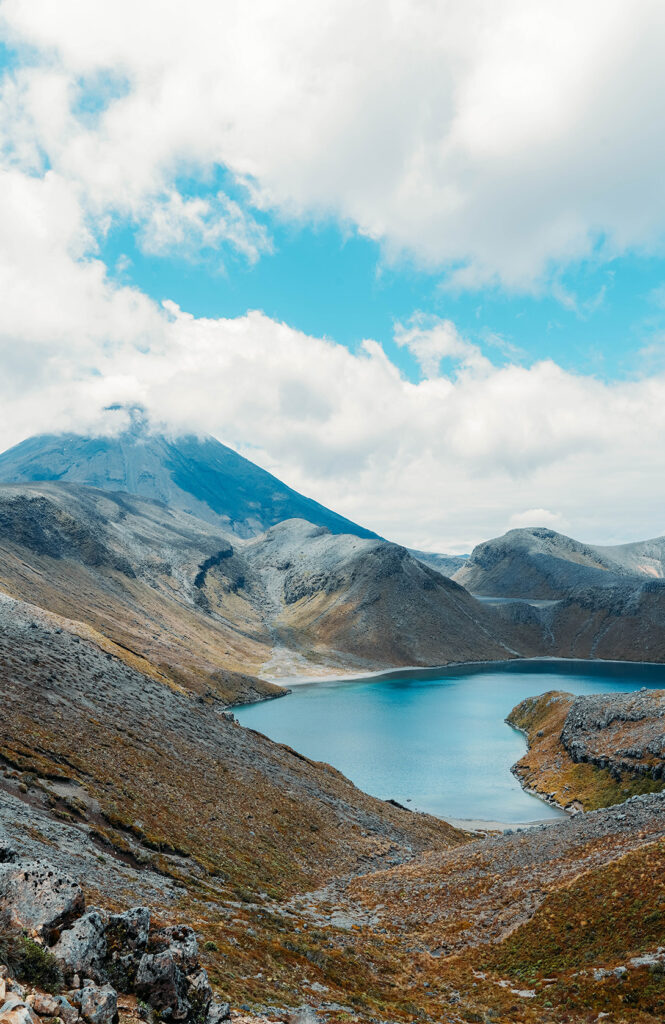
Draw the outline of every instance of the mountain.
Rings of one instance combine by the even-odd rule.
[[[278,643],[290,651],[299,652],[313,664],[334,664],[343,651],[347,665],[364,669],[408,665],[437,665],[455,662],[515,657],[510,631],[495,612],[473,599],[463,587],[413,558],[405,548],[380,540],[334,535],[302,521],[289,521],[272,528],[262,537],[249,542],[239,554],[250,568],[246,578],[263,587],[272,604],[270,624]]]
[[[229,702],[247,701],[279,691],[263,677],[328,674],[515,656],[509,641],[511,628],[493,609],[484,607],[459,586],[413,559],[405,549],[378,539],[336,534],[300,520],[286,521],[251,541],[228,537],[212,524],[136,496],[60,482],[0,485],[0,590],[84,625],[106,638],[144,671],[157,671],[161,678],[204,694],[208,689]]]
[[[157,501],[222,527],[227,532],[242,537],[253,536],[286,519],[301,518],[337,533],[349,533],[364,537],[376,537],[374,533],[350,521],[290,488],[275,477],[211,437],[201,439],[193,435],[174,438],[150,432],[139,412],[134,411],[131,427],[116,436],[87,437],[74,434],[43,435],[31,437],[0,455],[0,482],[62,481],[87,485],[107,490],[128,492]]]
[[[488,596],[533,599],[559,599],[568,597],[579,588],[598,587],[614,587],[629,580],[661,579],[665,574],[665,537],[619,546],[596,546],[582,543],[546,528],[513,529],[501,537],[482,543],[475,548],[467,562],[455,572],[453,578],[473,593]]]

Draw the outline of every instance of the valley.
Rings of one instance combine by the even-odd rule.
[[[221,485],[219,450],[153,438],[135,424],[131,436],[114,441],[34,439],[0,460],[18,478],[0,484],[0,676],[4,693],[0,743],[0,847],[80,881],[88,902],[117,912],[145,903],[158,927],[192,925],[217,999],[230,1002],[235,1021],[469,1021],[587,1024],[603,1011],[611,1024],[658,1022],[665,1009],[665,982],[656,968],[665,939],[660,886],[640,890],[641,880],[659,869],[665,837],[665,809],[660,764],[663,615],[659,541],[608,550],[578,544],[549,531],[521,531],[479,547],[465,560],[413,552],[354,526],[296,504],[284,519],[261,487],[269,485],[243,465],[230,488]],[[547,824],[480,835],[449,824],[444,817],[500,819],[503,799],[515,799],[513,822],[551,817]],[[423,768],[424,741],[443,752],[435,771]],[[309,692],[317,695],[309,721],[300,714]],[[530,748],[502,722],[508,719],[527,734]],[[610,658],[645,662],[611,671]],[[178,450],[193,475],[172,468]],[[557,804],[551,807],[519,789],[520,784]],[[213,452],[210,472],[201,468],[202,453]],[[387,672],[379,682],[357,677]],[[583,662],[531,661],[578,657]],[[439,701],[457,693],[457,706]]]

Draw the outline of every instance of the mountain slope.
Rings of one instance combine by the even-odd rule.
[[[88,437],[73,434],[43,435],[30,438],[0,455],[0,482],[66,481],[113,491],[123,491],[161,502],[172,508],[190,513],[242,538],[252,536],[285,519],[301,518],[325,527],[334,533],[350,533],[366,537],[376,535],[293,490],[268,473],[211,437],[200,439],[194,436],[171,438],[150,432],[136,414],[131,428],[116,436]]]
[[[514,656],[510,626],[494,610],[483,607],[459,586],[413,559],[404,549],[380,540],[337,535],[298,520],[284,522],[253,541],[230,540],[213,525],[141,498],[70,484],[55,482],[26,485],[0,485],[0,590],[72,620],[83,622],[127,651],[127,658],[142,659],[172,682],[203,693],[208,689],[231,703],[276,693],[278,688],[257,678],[381,669],[411,664],[429,665]]]
[[[293,651],[302,651],[311,662],[333,663],[337,652],[342,652],[361,669],[407,665],[434,665],[468,660],[503,659],[515,656],[510,630],[505,628],[501,617],[472,598],[462,587],[412,557],[406,549],[384,541],[345,536],[334,536],[307,523],[292,521],[281,524],[248,544],[243,554],[257,581],[261,581],[273,603],[271,622],[280,644]]]
[[[501,537],[477,545],[466,563],[452,577],[473,593],[490,596],[541,599],[558,599],[566,597],[579,588],[598,587],[613,587],[629,579],[662,578],[665,573],[665,537],[643,542],[612,547],[588,545],[545,528],[513,529]]]
[[[469,557],[468,555],[450,555],[442,553],[423,551],[416,549],[408,549],[410,554],[419,561],[445,576],[450,578],[461,568],[465,565]]]

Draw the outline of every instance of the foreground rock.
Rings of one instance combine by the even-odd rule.
[[[71,923],[84,909],[84,897],[80,885],[65,875],[59,873],[46,861],[29,861],[21,864],[9,863],[0,864],[0,906],[4,907],[10,924],[18,928],[34,932],[47,940],[54,931]]]
[[[59,970],[70,987],[67,997],[36,991],[26,1000],[22,987],[2,981],[0,1024],[34,1024],[36,1016],[59,1017],[66,1024],[74,1024],[80,1018],[88,1024],[112,1024],[118,1017],[117,990],[134,993],[163,1021],[202,1024],[218,1024],[229,1017],[229,1004],[215,1001],[206,970],[200,965],[198,941],[192,928],[183,925],[151,929],[150,910],[139,906],[117,915],[96,907],[86,910],[81,886],[46,862],[21,862],[13,850],[8,853],[7,864],[1,865],[0,915],[16,932],[15,944],[18,950],[28,944],[41,969]]]

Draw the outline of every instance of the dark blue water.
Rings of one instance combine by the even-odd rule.
[[[523,736],[503,722],[505,717],[522,698],[555,689],[577,694],[633,690],[642,687],[665,688],[665,666],[588,662],[530,661],[472,667],[402,671],[376,679],[299,685],[287,697],[235,709],[240,722],[314,759],[332,764],[366,792],[444,817],[498,820],[508,823],[558,817],[562,813],[523,791],[509,770],[527,748]]]

